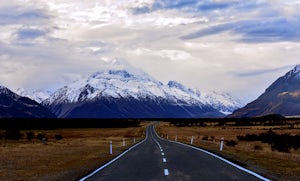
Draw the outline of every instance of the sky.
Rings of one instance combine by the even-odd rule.
[[[140,69],[165,84],[170,80],[175,80],[189,87],[198,89],[205,92],[213,91],[228,92],[245,103],[252,101],[260,95],[269,85],[296,65],[300,63],[300,0],[145,0],[12,0],[0,2],[0,83],[14,90],[21,87],[29,90],[40,89],[54,90],[83,77],[87,76],[101,69],[116,68]]]

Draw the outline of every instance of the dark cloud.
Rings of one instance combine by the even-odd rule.
[[[287,65],[289,66],[285,66],[269,69],[263,69],[257,70],[246,72],[238,73],[234,73],[235,76],[240,77],[246,77],[257,76],[265,74],[272,73],[284,70],[287,71],[293,68],[296,65]]]
[[[181,37],[183,39],[194,39],[206,36],[213,35],[225,32],[230,32],[243,35],[240,41],[247,42],[253,42],[257,43],[262,42],[266,42],[289,41],[300,41],[300,32],[298,31],[300,27],[300,22],[299,18],[295,18],[277,17],[275,18],[272,17],[268,18],[260,18],[252,20],[248,20],[226,23],[219,25],[210,27],[188,35]]]
[[[201,0],[203,1],[195,0],[157,0],[150,6],[146,6],[133,9],[133,13],[136,14],[140,14],[147,13],[158,10],[167,9],[174,9],[181,10],[189,12],[205,12],[205,13],[216,10],[224,10],[229,9],[239,11],[247,11],[255,9],[264,7],[267,5],[265,2],[253,1],[248,1],[234,0],[223,2],[218,2],[211,0]]]

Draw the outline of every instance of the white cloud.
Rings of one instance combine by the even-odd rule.
[[[286,40],[283,38],[275,42],[251,42],[240,41],[246,36],[242,32],[246,29],[240,28],[240,32],[230,31],[223,31],[192,39],[185,39],[179,38],[217,25],[248,20],[261,20],[261,18],[273,18],[291,19],[299,16],[299,8],[296,1],[268,1],[242,2],[235,4],[230,1],[211,1],[206,6],[213,9],[197,11],[197,7],[187,7],[179,2],[175,6],[165,8],[153,9],[154,0],[129,0],[125,1],[115,0],[108,1],[90,0],[85,1],[73,0],[42,0],[22,1],[14,0],[0,4],[0,26],[0,83],[13,88],[21,87],[30,88],[56,88],[79,77],[86,76],[100,69],[115,66],[120,68],[129,66],[128,63],[145,71],[161,81],[177,80],[191,87],[195,87],[205,91],[214,90],[221,90],[228,91],[248,101],[257,97],[268,85],[292,66],[299,63],[299,41]],[[139,13],[135,13],[135,8],[147,8]],[[198,1],[188,1],[192,4]]]

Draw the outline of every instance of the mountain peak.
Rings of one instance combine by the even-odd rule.
[[[116,75],[126,78],[135,77],[133,75],[129,73],[125,70],[110,70],[107,72],[111,75]]]
[[[167,85],[171,88],[177,88],[183,90],[187,89],[181,84],[177,82],[172,80],[173,81],[169,81]]]
[[[31,90],[26,90],[23,88],[18,88],[18,89],[14,91],[21,96],[30,98],[30,99],[34,100],[39,103],[40,103],[49,97],[52,93],[51,91],[39,89],[38,90],[34,90],[30,91]]]
[[[285,76],[287,79],[291,79],[289,78],[300,80],[300,65],[296,65],[292,70],[288,72]]]
[[[94,79],[111,78],[126,78],[124,79],[133,78],[134,76],[134,75],[125,70],[108,70],[104,71],[100,71],[96,72],[95,73],[91,75],[89,79]]]
[[[0,93],[8,94],[6,93],[10,92],[9,89],[1,84],[0,85]]]
[[[295,71],[299,73],[300,71],[300,65],[296,65],[294,68]]]

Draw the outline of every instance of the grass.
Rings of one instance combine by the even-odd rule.
[[[174,140],[176,136],[178,141],[190,144],[191,137],[194,136],[194,140],[193,145],[201,147],[221,155],[231,160],[236,160],[245,167],[261,174],[273,180],[300,180],[300,150],[291,150],[291,153],[284,153],[272,150],[269,144],[258,141],[252,142],[242,141],[238,141],[237,136],[244,136],[247,134],[257,134],[264,133],[271,129],[277,134],[285,134],[287,133],[293,135],[300,134],[300,129],[289,129],[284,127],[280,128],[277,126],[275,130],[273,127],[255,126],[240,127],[234,126],[219,126],[199,127],[195,126],[189,127],[176,127],[165,122],[162,122],[157,127],[157,131],[162,137]],[[238,143],[236,146],[226,146],[225,144],[222,152],[219,151],[220,141],[223,136],[226,142],[232,140]]]
[[[102,128],[78,129],[45,130],[45,131],[30,130],[36,134],[41,133],[45,133],[48,140],[46,145],[36,138],[30,141],[25,138],[14,141],[6,141],[2,140],[0,143],[0,180],[29,180],[45,180],[49,181],[68,180],[70,181],[77,180],[111,159],[125,150],[133,144],[133,137],[138,141],[142,140],[145,135],[145,128],[148,123],[142,123],[141,127],[119,128]],[[109,155],[109,141],[113,140],[113,155]],[[64,138],[61,140],[56,140],[54,136],[58,134]],[[126,138],[126,146],[122,147],[123,138]],[[24,135],[30,131],[21,131]]]

